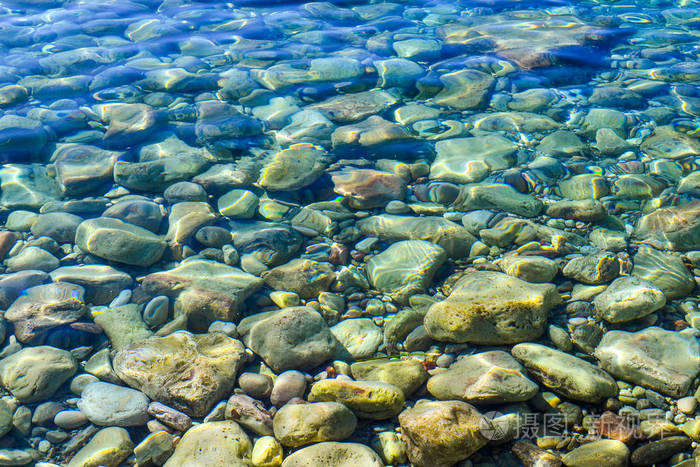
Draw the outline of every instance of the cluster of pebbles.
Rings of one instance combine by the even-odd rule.
[[[367,2],[136,0],[11,0],[0,8],[0,465],[337,467],[410,466],[700,466],[700,315],[698,291],[700,272],[700,4],[697,0],[539,1],[486,0]]]

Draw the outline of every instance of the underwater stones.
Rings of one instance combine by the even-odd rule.
[[[560,124],[546,116],[534,113],[526,112],[497,112],[493,113],[480,113],[469,117],[469,123],[473,125],[475,131],[480,131],[484,132],[493,131],[510,131],[528,133],[538,132],[550,130],[560,127]]]
[[[181,202],[174,205],[170,208],[170,214],[168,218],[168,230],[165,236],[165,240],[171,245],[181,245],[189,240],[201,227],[210,225],[216,221],[216,215],[214,210],[209,203],[203,202]]]
[[[305,109],[293,114],[290,118],[290,123],[275,133],[275,139],[280,146],[292,145],[303,142],[320,142],[324,144],[329,143],[335,125],[318,110],[309,109]]]
[[[49,281],[49,275],[42,271],[36,270],[25,270],[0,276],[0,308],[7,309],[15,299],[17,299],[24,290],[43,283]]]
[[[604,219],[609,215],[603,203],[593,199],[583,199],[581,200],[575,200],[571,201],[567,200],[558,201],[548,205],[546,209],[546,213],[549,217],[578,220],[585,222],[596,222]]]
[[[285,224],[256,221],[230,221],[230,228],[233,234],[233,240],[236,250],[241,254],[250,254],[268,267],[273,267],[283,263],[292,258],[302,245],[303,238],[297,231]]]
[[[128,303],[120,306],[112,305],[109,307],[92,307],[90,311],[94,322],[102,328],[109,339],[112,348],[115,352],[132,343],[148,338],[153,334],[148,328],[146,324],[141,317],[138,305],[132,303]]]
[[[444,74],[439,78],[444,88],[432,99],[436,104],[459,110],[478,108],[484,104],[495,83],[494,77],[481,71],[468,69]]]
[[[310,369],[332,358],[335,353],[336,345],[335,340],[322,316],[312,308],[303,306],[285,308],[278,311],[264,312],[243,319],[239,324],[237,329],[246,345],[264,360],[267,365],[277,372],[289,369]]]
[[[382,467],[384,464],[378,454],[369,447],[359,443],[337,442],[327,441],[302,448],[296,451],[284,459],[281,465],[283,467],[325,467],[329,466],[340,467],[353,467],[357,466],[370,467]]]
[[[112,301],[122,290],[130,288],[133,283],[133,280],[130,275],[106,265],[78,265],[74,266],[66,266],[55,269],[50,274],[51,279],[55,282],[65,282],[78,285],[84,288],[85,292],[85,301],[97,305],[103,305]]]
[[[150,274],[145,277],[135,295],[136,300],[142,301],[155,296],[163,295],[173,298],[175,314],[183,314],[187,316],[189,325],[193,330],[202,331],[207,329],[210,323],[216,320],[235,321],[239,318],[241,303],[262,286],[262,280],[239,269],[215,261],[199,259],[187,261],[172,269]]]
[[[258,207],[259,201],[258,197],[252,192],[248,190],[235,189],[228,192],[219,198],[217,202],[217,207],[221,215],[236,218],[253,218]]]
[[[455,201],[455,208],[461,210],[490,209],[498,209],[525,217],[535,217],[541,212],[544,206],[541,201],[531,195],[519,193],[509,185],[498,183],[492,184],[468,185],[462,186],[458,197]]]
[[[97,107],[96,112],[100,117],[108,126],[103,138],[104,143],[109,147],[114,148],[127,148],[146,139],[157,127],[161,121],[160,115],[152,108],[146,104],[138,103],[108,103]]]
[[[38,209],[47,202],[61,198],[59,187],[54,178],[50,176],[46,168],[40,165],[6,164],[0,168],[0,204],[9,209],[25,208]]]
[[[442,47],[440,41],[433,39],[406,39],[399,41],[395,41],[392,46],[397,55],[402,58],[407,58],[421,61],[428,60],[433,60],[439,57]]]
[[[406,184],[404,180],[396,175],[385,172],[369,169],[361,169],[347,168],[332,175],[332,180],[335,186],[334,191],[348,199],[350,207],[357,209],[370,209],[384,206],[391,200],[400,200],[404,198],[406,191]]]
[[[49,140],[49,133],[40,122],[29,118],[8,114],[0,117],[0,154],[1,152],[0,160],[5,161],[17,161],[38,159],[43,148]]]
[[[279,440],[282,445],[290,447],[297,447],[327,441],[341,441],[347,438],[354,432],[357,422],[355,415],[344,405],[336,401],[293,404],[285,404],[274,416],[274,426],[275,438]]]
[[[296,293],[303,299],[315,298],[322,292],[327,291],[331,284],[335,279],[335,274],[331,265],[327,263],[323,263],[307,259],[294,259],[294,260],[264,272],[261,276],[266,285],[275,290],[282,290]]]
[[[700,153],[700,143],[697,139],[676,131],[670,126],[662,126],[656,128],[653,134],[644,139],[639,149],[651,158],[674,159],[682,159],[699,155]]]
[[[445,261],[447,257],[445,250],[438,245],[424,240],[405,240],[393,244],[383,252],[372,257],[367,263],[367,273],[370,283],[376,288],[391,295],[400,303],[406,303],[410,296],[419,293],[425,293],[435,274]]]
[[[77,227],[75,242],[82,250],[108,260],[138,266],[149,266],[160,260],[166,245],[162,238],[143,228],[113,218],[101,217],[84,221]]]
[[[114,370],[120,379],[132,387],[140,390],[153,399],[196,417],[202,417],[207,414],[214,404],[229,394],[234,386],[237,373],[243,363],[244,355],[244,347],[240,342],[221,333],[199,334],[191,334],[185,331],[177,331],[165,337],[153,337],[133,343],[118,351],[113,359]]]
[[[442,247],[450,258],[461,258],[469,255],[469,248],[476,239],[463,227],[442,217],[431,216],[417,217],[391,215],[379,215],[360,220],[357,224],[363,235],[377,237],[386,242],[395,242],[403,240],[423,240],[434,243]]]
[[[643,174],[627,174],[621,176],[614,181],[611,190],[614,196],[624,199],[649,199],[655,197],[661,193],[666,186],[666,183],[654,177]]]
[[[67,351],[48,346],[38,346],[36,347],[26,347],[0,361],[0,379],[4,388],[10,392],[22,403],[30,403],[43,401],[51,397],[61,385],[73,376],[78,371],[78,364],[74,357]]]
[[[436,142],[436,157],[430,168],[430,179],[450,181],[456,183],[470,183],[482,181],[492,170],[501,170],[511,167],[515,161],[513,156],[517,149],[517,145],[509,140],[499,135],[488,135],[466,138],[454,138]]]
[[[628,117],[622,112],[615,110],[604,108],[592,108],[587,113],[581,125],[581,132],[590,139],[594,139],[598,130],[605,128],[612,130],[621,138],[626,138],[629,124]]]
[[[330,329],[340,345],[341,348],[353,359],[359,359],[371,357],[375,353],[382,342],[383,338],[382,330],[369,318],[356,318],[354,319],[344,319]]]
[[[544,154],[564,159],[584,154],[587,147],[576,134],[568,130],[564,130],[560,129],[544,137],[537,147],[538,151]]]
[[[66,283],[57,282],[49,284],[39,285],[26,289],[19,298],[15,300],[5,313],[5,319],[13,323],[16,337],[19,341],[24,343],[33,341],[53,328],[76,321],[85,314],[86,308],[83,298],[84,290],[82,286]]]
[[[359,121],[371,115],[382,113],[398,102],[397,98],[388,92],[381,90],[373,90],[363,92],[339,95],[330,98],[320,103],[309,106],[310,110],[317,110],[330,120],[341,124]]]
[[[316,180],[325,169],[327,164],[327,154],[322,148],[309,143],[299,143],[275,154],[265,166],[261,172],[257,184],[263,188],[272,191],[295,190],[308,186]]]
[[[234,153],[246,148],[253,141],[262,134],[264,127],[263,123],[240,112],[230,104],[218,101],[202,101],[197,103],[197,120],[195,124],[195,133],[198,143],[206,147],[210,152],[218,157],[230,159]]]
[[[545,386],[566,397],[578,401],[592,403],[598,403],[609,397],[613,397],[617,394],[618,389],[614,379],[604,371],[592,364],[582,359],[558,350],[534,343],[524,343],[513,346],[511,353],[518,360]]]
[[[598,199],[608,194],[610,190],[609,185],[605,178],[595,174],[586,173],[572,176],[573,177],[561,181],[558,185],[560,193],[563,197],[572,200]]]
[[[603,465],[611,467],[626,467],[628,465],[630,451],[626,444],[620,441],[612,439],[603,439],[584,444],[572,450],[562,457],[562,462],[568,467],[585,467],[591,465]]]
[[[587,284],[595,285],[608,283],[617,277],[620,273],[621,264],[619,259],[611,253],[602,251],[598,253],[576,257],[567,262],[561,272],[564,276],[578,281]]]
[[[113,176],[113,166],[122,155],[121,152],[107,150],[90,145],[70,143],[68,144],[58,144],[52,156],[56,172],[56,179],[63,193],[73,196],[88,193],[111,181]]]
[[[248,435],[235,421],[225,420],[227,421],[210,421],[194,426],[185,432],[171,457],[165,462],[164,467],[185,467],[191,465],[198,465],[244,467],[249,467],[252,448],[252,444]]]
[[[421,401],[411,408],[404,410],[399,416],[403,439],[406,443],[408,457],[412,464],[421,467],[435,466],[446,467],[468,458],[478,450],[489,442],[488,434],[493,432],[493,428],[488,420],[481,415],[473,406],[465,402],[457,401]]]
[[[691,293],[695,285],[693,277],[688,270],[680,257],[676,254],[660,251],[650,247],[645,246],[641,246],[633,258],[633,264],[632,275],[651,282],[664,292],[668,300],[686,296]]]
[[[413,141],[413,137],[401,126],[374,115],[362,121],[339,127],[332,133],[331,138],[333,149],[338,152],[369,151],[373,154],[378,153],[384,155],[396,154],[405,156],[405,151],[416,152],[422,145],[417,141]],[[411,142],[411,144],[402,144]]]
[[[700,249],[700,202],[693,201],[682,205],[656,209],[638,220],[633,236],[642,242],[658,248],[670,249],[676,251],[684,251]]]
[[[101,426],[134,426],[145,425],[149,418],[147,411],[149,401],[148,397],[139,391],[108,383],[97,381],[87,385],[83,390],[78,405],[79,410],[88,417],[91,422]]]
[[[506,255],[499,259],[496,263],[501,270],[508,275],[516,277],[525,281],[536,283],[550,283],[559,271],[556,262],[546,257],[533,255]]]
[[[114,182],[133,190],[152,192],[164,189],[168,184],[190,178],[204,172],[212,161],[196,154],[185,154],[159,158],[154,160],[139,162],[133,162],[117,161],[114,166]]]
[[[623,276],[616,279],[601,293],[596,296],[593,301],[597,315],[609,322],[614,323],[626,322],[643,317],[663,307],[667,301],[663,292],[652,283],[634,276]]]
[[[251,70],[251,77],[265,87],[273,91],[297,84],[330,81],[343,81],[356,79],[365,73],[365,67],[357,60],[346,57],[329,57],[325,58],[318,58],[310,60],[307,68],[302,68],[283,63],[275,65],[263,70]]]
[[[594,353],[600,362],[601,367],[620,379],[647,387],[666,395],[677,398],[685,396],[693,380],[700,371],[700,345],[693,336],[656,327],[650,327],[637,332],[611,331],[606,333]]]
[[[358,380],[377,381],[391,384],[400,388],[403,392],[406,398],[410,397],[429,377],[421,362],[415,359],[399,359],[383,358],[381,359],[374,359],[353,363],[350,368],[353,377]]]
[[[436,374],[429,379],[427,385],[428,391],[440,400],[462,400],[472,403],[503,403],[525,401],[530,399],[537,394],[539,387],[525,376],[523,367],[507,353],[502,351],[488,351],[460,358],[450,365],[447,371]]]
[[[85,446],[79,450],[67,465],[69,467],[81,467],[89,465],[113,467],[117,467],[132,454],[134,446],[126,429],[119,427],[109,427],[99,430]]]
[[[107,217],[119,219],[123,221],[146,229],[154,233],[159,233],[165,212],[162,207],[156,203],[146,199],[134,198],[136,199],[124,199],[107,208],[102,214],[103,217]]]
[[[55,269],[59,266],[59,259],[47,251],[41,248],[32,246],[27,246],[21,250],[18,254],[9,258],[6,262],[8,272],[27,270],[39,270],[49,272]]]
[[[357,381],[338,379],[322,379],[312,385],[308,398],[310,402],[333,401],[342,403],[355,413],[358,417],[374,420],[381,420],[391,418],[398,414],[402,409],[404,404],[404,395],[401,389],[391,384],[372,381]]]
[[[552,284],[532,284],[499,272],[485,271],[478,271],[463,275],[454,285],[451,293],[446,299],[430,306],[424,320],[425,329],[432,338],[439,341],[498,345],[521,342],[536,339],[544,333],[547,321],[547,312],[562,300]]]
[[[36,237],[46,236],[54,239],[59,243],[72,243],[74,240],[76,229],[83,219],[81,217],[65,212],[51,212],[40,214],[30,228],[31,232]]]
[[[408,88],[412,86],[418,78],[420,78],[424,73],[423,67],[413,61],[400,58],[390,58],[386,60],[378,60],[373,63],[379,77],[378,86],[382,88],[390,88],[394,87],[403,88]]]

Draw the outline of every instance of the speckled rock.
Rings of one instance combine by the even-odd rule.
[[[487,444],[488,439],[481,431],[488,432],[491,427],[490,422],[479,413],[474,407],[467,403],[459,401],[421,401],[413,407],[402,412],[399,416],[399,420],[407,447],[408,457],[412,464],[418,467],[426,467],[430,466],[447,467],[469,457],[479,449]]]
[[[308,299],[317,297],[322,292],[327,291],[331,284],[335,279],[335,274],[332,267],[329,263],[324,263],[307,259],[295,259],[263,273],[261,276],[265,283],[267,285],[274,290],[282,290],[297,293],[300,298]]]
[[[406,398],[410,396],[428,379],[428,375],[420,361],[413,359],[374,359],[351,364],[351,372],[354,378],[358,380],[377,381],[394,385],[401,388]]]
[[[71,467],[99,466],[118,467],[132,453],[134,445],[129,436],[129,434],[124,428],[116,427],[108,427],[98,431],[95,435],[71,460],[67,465]]]
[[[235,421],[216,421],[203,423],[190,428],[183,436],[171,457],[165,462],[164,467],[183,467],[195,465],[203,465],[221,467],[249,467],[252,448],[252,444],[249,437]]]
[[[312,445],[299,450],[288,456],[282,463],[282,467],[354,467],[358,466],[369,467],[383,467],[384,464],[378,455],[370,447],[357,443],[345,443],[329,441]]]
[[[242,363],[244,353],[243,344],[220,333],[196,335],[185,331],[178,331],[165,337],[153,337],[130,345],[117,352],[113,360],[114,371],[125,382],[131,386],[142,391],[152,399],[173,407],[190,415],[201,417],[205,415],[215,403],[231,391],[235,383],[238,370]]]

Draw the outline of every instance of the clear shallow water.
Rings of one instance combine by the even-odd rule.
[[[416,465],[457,462],[469,457],[477,466],[531,464],[532,445],[492,442],[526,437],[561,457],[591,437],[622,439],[628,447],[600,445],[612,457],[631,452],[635,466],[649,456],[642,438],[659,439],[668,454],[657,462],[675,465],[690,457],[693,446],[646,429],[625,438],[597,418],[604,410],[640,416],[654,406],[697,442],[688,398],[698,386],[697,264],[700,263],[698,1],[233,2],[142,1],[0,1],[0,304],[6,312],[0,377],[14,400],[2,413],[41,413],[36,404],[58,400],[68,409],[81,386],[97,378],[143,391],[150,398],[186,413],[174,432],[186,430],[190,416],[199,422],[236,388],[261,401],[263,426],[241,422],[252,441],[269,432],[271,396],[235,379],[243,371],[275,374],[294,369],[327,383],[338,372],[359,380],[387,379],[351,362],[401,356],[407,373],[388,379],[402,388],[405,403],[375,402],[369,412],[321,387],[297,394],[310,401],[341,400],[361,419],[355,430],[346,415],[343,433],[332,438],[376,446],[375,431],[389,445],[381,450],[385,463],[407,463],[393,431],[400,426],[405,434],[440,426],[445,406],[437,404],[423,423],[411,408],[417,399],[464,400],[490,418],[499,417],[515,435],[481,425],[483,439],[462,438],[457,447],[408,441],[408,456]],[[135,416],[109,417],[116,410],[106,402],[82,396],[81,412],[36,422],[1,439],[16,464],[70,459],[96,431],[93,425],[122,425],[135,445],[163,427],[145,422],[163,408],[145,410],[141,393],[131,393]],[[538,426],[551,430],[544,409],[566,414],[569,427],[559,428],[555,439],[536,434]],[[481,355],[449,369],[454,380],[431,378],[425,387],[426,369],[433,377],[455,359],[495,348],[508,353]],[[259,313],[308,304],[256,328]],[[144,462],[127,447],[103,463]],[[512,346],[537,342],[564,351],[548,359],[544,348]],[[301,444],[275,432],[289,457]],[[500,375],[480,386],[466,375]],[[90,457],[90,447],[77,454],[74,466]],[[192,455],[181,448],[168,466]],[[114,385],[92,390],[116,396]],[[580,410],[593,414],[599,434]],[[251,401],[237,398],[233,404],[248,408]],[[579,465],[593,465],[584,450]],[[311,451],[296,455],[310,465]]]

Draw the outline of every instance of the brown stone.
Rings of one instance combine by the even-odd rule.
[[[332,179],[335,186],[334,191],[347,198],[351,207],[358,209],[365,209],[381,207],[391,200],[399,200],[404,198],[406,190],[406,184],[404,180],[396,175],[371,169],[347,169],[333,174]]]

